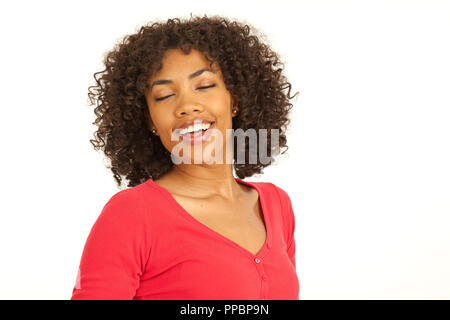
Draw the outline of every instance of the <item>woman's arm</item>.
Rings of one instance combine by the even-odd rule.
[[[120,300],[133,298],[139,286],[140,277],[145,263],[148,250],[145,246],[149,242],[145,241],[148,230],[143,219],[141,203],[137,195],[131,193],[127,190],[123,190],[112,197],[104,207],[100,215],[92,228],[88,237],[83,251],[77,280],[72,295],[72,300],[83,299],[83,300],[108,299]]]
[[[295,240],[294,236],[295,230],[295,218],[293,210],[291,201],[289,195],[283,189],[279,187],[274,185],[275,188],[279,196],[281,206],[284,214],[283,216],[284,222],[285,220],[286,235],[287,253],[294,267],[296,267],[295,256]]]

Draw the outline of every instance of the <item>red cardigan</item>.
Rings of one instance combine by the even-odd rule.
[[[249,182],[234,178],[238,183],[242,183],[257,189],[266,225],[267,233],[266,242],[256,256],[229,239],[214,231],[191,216],[172,196],[166,189],[158,185],[151,179],[137,186],[120,191],[111,197],[104,207],[92,228],[85,244],[75,285],[71,299],[121,299],[180,300],[299,300],[299,282],[296,272],[294,231],[295,221],[290,198],[284,190],[269,182]]]

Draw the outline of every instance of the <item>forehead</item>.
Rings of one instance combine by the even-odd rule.
[[[181,49],[171,49],[166,51],[161,61],[162,65],[161,69],[155,73],[152,79],[165,78],[169,79],[174,78],[178,76],[185,76],[203,68],[210,68],[210,62],[205,58],[204,54],[194,49],[191,50],[189,54],[185,54]],[[217,63],[212,66],[211,70],[220,74],[220,68],[218,68]]]

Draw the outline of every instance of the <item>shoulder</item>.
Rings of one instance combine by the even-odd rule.
[[[279,199],[283,206],[286,202],[290,202],[290,198],[287,192],[282,188],[270,182],[258,181],[247,181],[239,179],[238,178],[239,181],[250,184],[251,186],[255,187],[261,191],[263,191],[262,192],[266,198],[275,198]]]
[[[147,217],[149,209],[145,201],[145,190],[142,185],[140,185],[119,191],[111,196],[104,206],[98,218],[100,220],[114,220],[118,224],[128,221],[132,222],[141,221]]]
[[[284,230],[285,228],[286,242],[287,244],[291,243],[295,228],[295,217],[291,200],[287,192],[282,188],[272,183],[269,183],[276,192],[280,200],[281,211],[281,215],[283,220]]]
[[[101,215],[109,217],[118,221],[122,221],[126,220],[130,223],[154,224],[158,224],[158,221],[164,220],[166,216],[167,207],[170,202],[170,198],[155,185],[147,181],[136,186],[122,190],[116,193],[109,199],[105,205]]]
[[[134,187],[128,188],[120,191],[111,196],[104,207],[113,207],[122,209],[126,209],[136,211],[142,211],[143,209],[148,207],[150,203],[160,202],[163,197],[159,190],[151,186],[147,181]]]
[[[265,199],[269,201],[273,201],[278,202],[282,212],[287,212],[292,211],[292,203],[287,191],[283,188],[273,183],[269,182],[257,182],[251,181],[253,182],[248,182],[254,187],[258,188],[262,193]]]
[[[291,202],[291,201],[287,191],[286,191],[282,188],[270,182],[265,183],[268,184],[269,184],[272,189],[274,189],[282,204],[288,203],[289,205]]]
[[[109,200],[106,203],[104,207],[105,209],[114,208],[116,209],[135,210],[141,207],[142,203],[141,195],[137,191],[135,188],[128,188],[130,189],[125,189],[118,192],[111,196]]]

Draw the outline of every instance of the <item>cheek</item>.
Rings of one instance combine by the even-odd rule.
[[[165,130],[168,124],[167,117],[167,112],[166,112],[160,108],[153,108],[152,110],[151,108],[150,114],[152,118],[152,120],[156,127],[157,127],[161,130]]]
[[[230,112],[231,104],[231,100],[230,95],[229,95],[225,93],[221,93],[214,97],[211,102],[213,102],[209,105],[211,109],[211,113],[212,112],[217,115],[224,116],[228,115]]]

